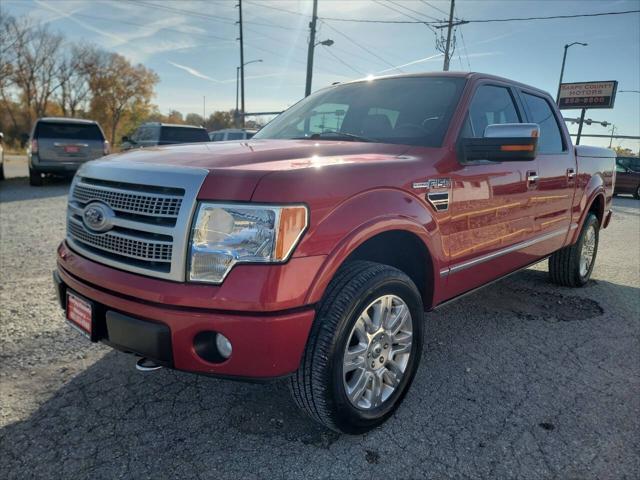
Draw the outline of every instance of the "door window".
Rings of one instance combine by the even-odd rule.
[[[516,107],[508,88],[489,85],[482,85],[476,92],[470,107],[468,116],[462,131],[462,138],[475,138],[482,137],[487,126],[492,124],[521,123]]]
[[[527,93],[523,93],[523,98],[529,110],[532,122],[538,124],[540,128],[540,137],[538,143],[538,153],[562,153],[564,149],[562,137],[556,118],[547,100],[541,97],[533,95]]]

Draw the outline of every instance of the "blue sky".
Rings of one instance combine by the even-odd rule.
[[[64,33],[69,39],[91,43],[122,54],[155,70],[160,76],[155,102],[165,114],[171,109],[201,114],[206,95],[206,113],[235,107],[236,67],[239,63],[235,0],[192,1],[142,0],[2,0],[2,8],[14,15],[26,14]],[[640,14],[574,19],[463,25],[457,30],[457,45],[451,65],[451,70],[480,71],[504,76],[556,93],[564,43],[588,42],[588,47],[573,46],[569,51],[564,81],[619,80],[619,90],[640,90]],[[280,110],[296,102],[304,93],[308,29],[312,0],[243,0],[245,27],[245,61],[264,60],[246,67],[246,107],[248,111]],[[442,57],[435,48],[434,35],[425,25],[349,23],[326,20],[319,24],[318,40],[331,39],[336,43],[330,47],[318,46],[314,71],[314,89],[336,82],[368,75],[442,70]],[[497,1],[457,0],[456,15],[467,20],[477,19],[561,15],[639,9],[640,0],[603,1],[521,0]],[[444,18],[449,6],[449,1],[396,0],[392,2],[369,0],[319,0],[319,17],[412,20],[406,16]],[[614,110],[590,110],[586,117],[613,122],[619,134],[640,135],[640,94],[619,92]],[[640,142],[628,140],[614,142],[638,151]],[[606,134],[607,130],[600,126],[586,126],[584,132]],[[588,143],[609,145],[607,140],[589,139]],[[565,116],[578,117],[578,111],[564,111]]]

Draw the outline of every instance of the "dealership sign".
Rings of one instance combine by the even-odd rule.
[[[561,83],[558,101],[559,108],[564,109],[581,109],[604,108],[613,108],[617,86],[617,81],[603,81],[599,82]]]

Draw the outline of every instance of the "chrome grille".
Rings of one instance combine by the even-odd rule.
[[[112,209],[132,213],[148,215],[171,217],[177,217],[182,203],[182,198],[177,196],[171,196],[145,195],[109,188],[84,184],[80,183],[75,186],[73,192],[73,197],[80,202],[86,203],[93,200],[100,200],[109,205]]]
[[[172,252],[172,242],[156,242],[140,240],[109,232],[102,234],[91,233],[83,226],[81,222],[72,217],[68,221],[68,233],[75,239],[93,247],[119,255],[147,261],[164,262],[171,262]]]
[[[87,163],[77,174],[71,187],[69,198],[67,220],[67,242],[72,249],[94,261],[136,273],[183,282],[185,278],[186,254],[191,218],[195,209],[197,193],[208,172],[204,169],[105,160]],[[95,202],[102,203],[108,224],[104,232],[94,231],[86,225],[83,217],[86,207]]]

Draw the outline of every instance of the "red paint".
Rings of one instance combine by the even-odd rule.
[[[363,242],[383,232],[400,229],[417,237],[428,251],[433,267],[425,292],[426,305],[430,308],[542,258],[575,241],[592,202],[602,200],[603,227],[607,225],[610,214],[613,183],[613,159],[590,157],[588,151],[574,148],[563,122],[560,129],[567,147],[562,154],[540,155],[531,162],[508,162],[462,165],[455,146],[475,90],[482,84],[500,85],[536,93],[552,101],[548,94],[507,80],[478,74],[470,74],[441,149],[357,142],[287,140],[256,140],[240,143],[210,143],[133,151],[112,160],[187,165],[210,170],[199,192],[198,200],[249,201],[260,203],[305,203],[310,211],[309,227],[286,265],[236,265],[221,286],[169,282],[124,272],[87,260],[62,244],[58,252],[59,271],[66,284],[88,298],[130,315],[167,324],[171,328],[176,369],[241,376],[269,377],[296,370],[314,315],[313,309],[341,264]],[[192,339],[201,330],[217,330],[232,340],[233,356],[217,366],[200,359],[193,350]],[[413,183],[436,178],[451,179],[449,210],[437,212],[425,199],[426,189],[413,189]],[[462,265],[510,249],[507,254],[457,270]],[[529,172],[537,172],[540,181],[532,186],[525,181]],[[520,248],[519,244],[543,236],[545,240]],[[567,177],[567,170],[574,169],[576,177]]]

